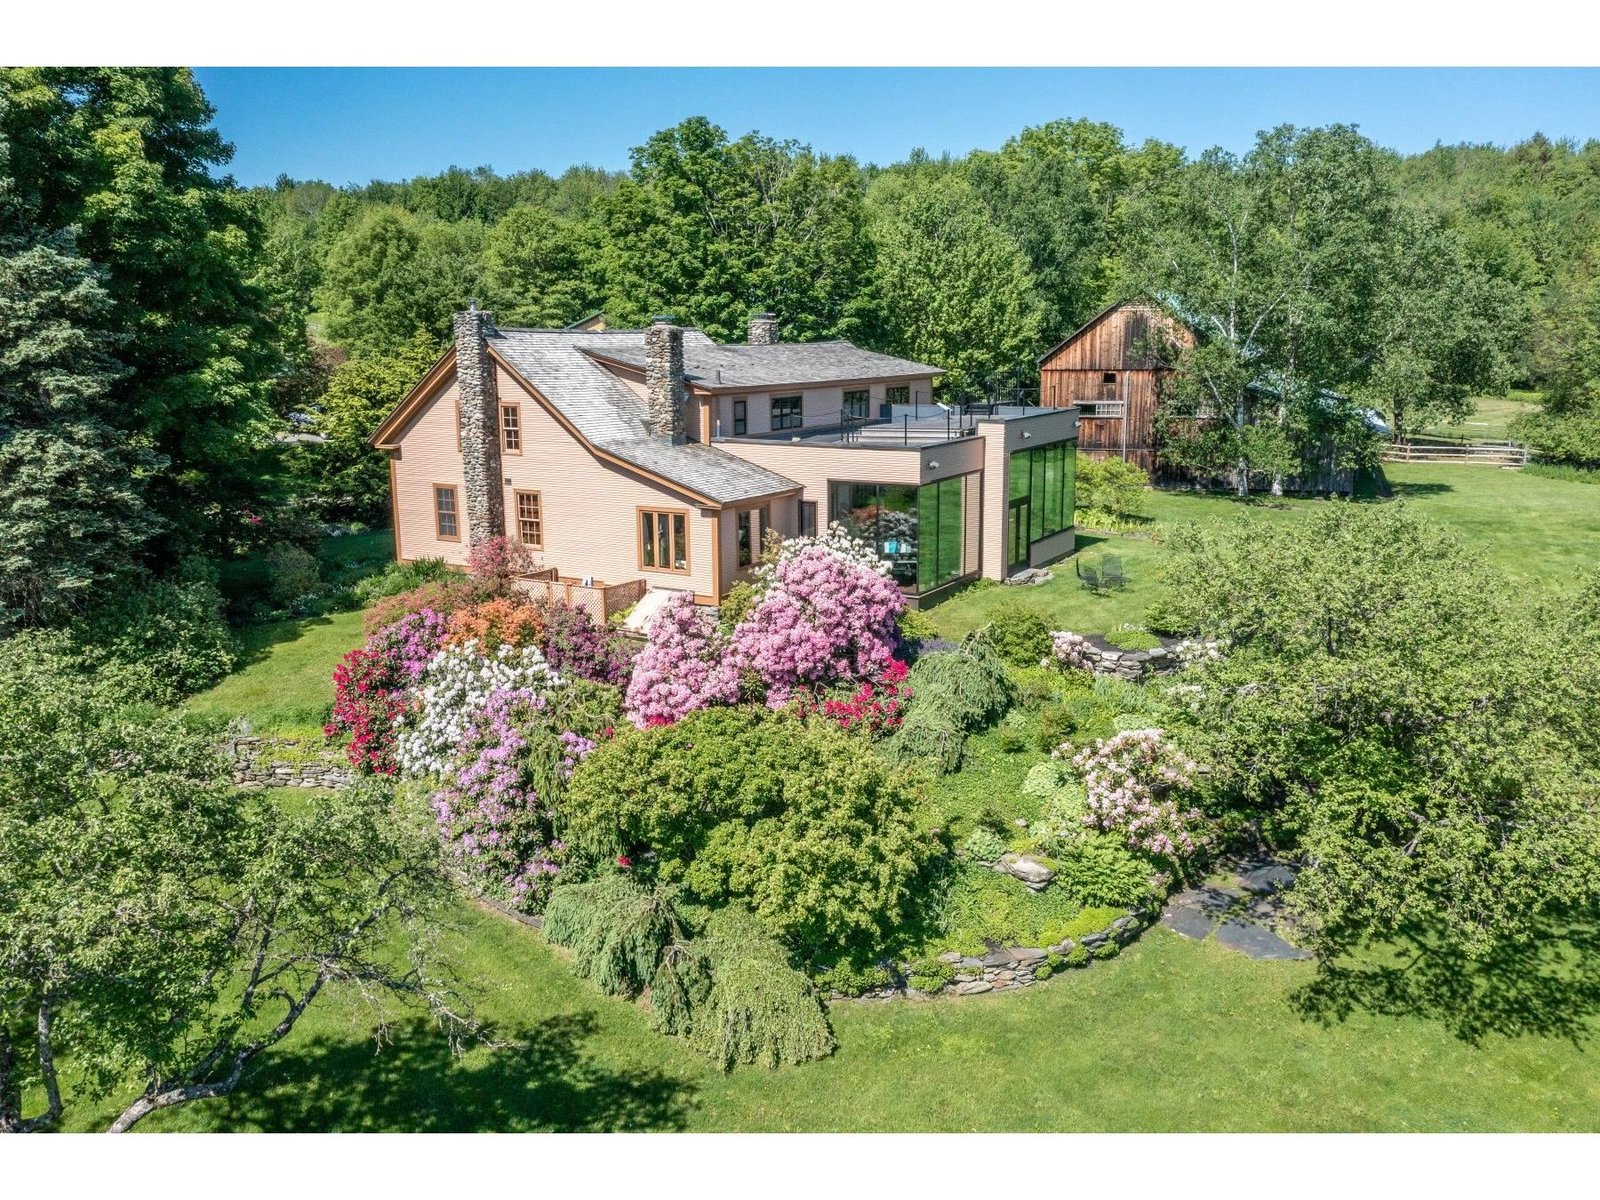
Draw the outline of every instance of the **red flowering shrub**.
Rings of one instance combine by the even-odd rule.
[[[906,664],[897,659],[891,659],[889,664],[875,680],[865,682],[847,696],[825,696],[819,700],[809,696],[801,696],[795,703],[796,712],[802,716],[819,714],[833,721],[844,731],[864,730],[870,738],[885,736],[897,729],[902,721],[904,705],[911,697],[911,690],[903,685],[909,671]]]
[[[538,563],[534,556],[522,543],[503,536],[495,536],[472,546],[468,553],[468,568],[472,579],[484,595],[495,597],[509,596],[513,592],[515,576],[536,570]]]
[[[348,734],[347,758],[353,767],[379,774],[393,774],[397,768],[393,755],[395,726],[405,707],[405,690],[419,681],[428,662],[441,646],[446,622],[437,612],[426,610],[405,617],[373,633],[363,646],[347,653],[334,670],[335,699],[331,719],[322,730],[327,738]]]

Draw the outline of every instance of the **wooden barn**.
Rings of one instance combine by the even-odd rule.
[[[1187,347],[1194,339],[1189,329],[1148,300],[1129,300],[1108,307],[1040,358],[1040,404],[1054,407],[1079,406],[1079,452],[1094,458],[1120,457],[1151,473],[1156,469],[1155,415],[1162,375],[1167,374],[1153,358],[1139,354],[1155,334],[1165,331],[1169,339]]]

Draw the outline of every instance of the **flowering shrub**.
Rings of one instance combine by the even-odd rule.
[[[1087,669],[1089,664],[1086,652],[1091,648],[1088,639],[1072,631],[1051,631],[1051,654],[1041,661],[1042,666],[1054,665],[1066,669]]]
[[[545,694],[526,688],[496,688],[468,722],[443,786],[431,798],[436,821],[449,853],[486,890],[525,910],[541,909],[560,870],[566,847],[555,835],[553,821],[558,798],[577,763],[596,747],[594,742],[568,730],[557,731],[550,722],[551,707]]]
[[[757,590],[764,590],[775,582],[780,569],[795,558],[811,550],[820,550],[844,561],[870,570],[887,578],[892,570],[890,564],[880,556],[872,543],[853,536],[843,524],[836,522],[831,524],[823,534],[811,538],[799,537],[786,539],[781,542],[775,555],[756,570]]]
[[[498,650],[502,646],[518,647],[541,644],[546,629],[543,614],[531,603],[508,597],[502,597],[461,609],[451,614],[446,644],[453,645],[475,642],[486,651]]]
[[[1188,638],[1176,644],[1173,649],[1180,662],[1187,666],[1208,662],[1220,661],[1223,656],[1223,646],[1219,641]]]
[[[331,719],[322,729],[327,738],[347,734],[352,738],[346,752],[351,766],[381,774],[392,774],[396,768],[393,755],[394,729],[406,706],[405,691],[419,682],[431,657],[437,652],[445,631],[445,620],[436,612],[425,609],[379,629],[369,637],[365,645],[346,654],[334,671],[335,699]]]
[[[449,768],[452,757],[493,692],[502,689],[524,689],[540,693],[562,684],[559,676],[552,672],[538,648],[502,646],[489,655],[481,654],[476,643],[468,642],[443,648],[427,664],[421,686],[414,690],[406,714],[395,740],[394,759],[401,772],[410,776],[441,774]]]
[[[468,553],[468,569],[473,581],[484,595],[495,597],[511,595],[515,576],[535,570],[538,565],[533,555],[521,542],[502,536],[495,536],[472,546]]]
[[[1196,765],[1157,729],[1139,729],[1122,732],[1078,753],[1067,742],[1052,753],[1057,759],[1071,755],[1072,766],[1082,773],[1087,795],[1086,825],[1123,835],[1129,848],[1175,859],[1193,854],[1202,842],[1200,812],[1180,805],[1179,793],[1190,787]]]
[[[544,609],[544,653],[551,666],[566,676],[615,685],[626,683],[631,665],[631,658],[621,639],[609,631],[596,626],[585,610],[562,605],[550,605]]]
[[[738,668],[753,670],[766,685],[768,706],[782,706],[798,688],[873,678],[888,667],[899,644],[897,619],[906,606],[904,596],[887,575],[853,560],[825,545],[811,544],[782,557],[774,566],[766,593],[733,632],[730,647]]]
[[[377,600],[366,613],[363,623],[367,632],[372,633],[410,614],[430,610],[446,616],[473,603],[477,592],[471,581],[457,574],[447,578],[430,581],[410,590]]]
[[[738,671],[730,659],[726,642],[717,632],[713,617],[696,609],[692,596],[682,593],[670,597],[650,622],[647,644],[636,658],[626,697],[628,716],[638,727],[673,723],[689,712],[717,703],[732,703],[738,699],[739,685]]]
[[[903,704],[911,699],[911,690],[904,685],[909,669],[899,659],[893,659],[877,680],[864,682],[849,697],[825,697],[819,702],[804,694],[796,700],[796,712],[802,716],[818,713],[833,721],[846,731],[863,730],[872,738],[888,735],[900,726],[903,716]]]

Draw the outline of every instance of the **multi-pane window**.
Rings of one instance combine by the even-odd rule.
[[[508,453],[520,454],[522,450],[522,430],[520,420],[520,404],[505,404],[500,407],[502,440],[503,450]]]
[[[910,385],[886,386],[885,393],[885,402],[891,405],[906,405],[910,403]]]
[[[742,568],[751,566],[758,560],[763,526],[762,509],[740,511],[736,515],[737,549],[737,566]]]
[[[747,400],[743,398],[737,398],[732,401],[733,436],[744,436],[747,432]]]
[[[515,494],[516,522],[519,540],[526,546],[537,549],[542,549],[542,520],[541,497],[539,492],[517,490]]]
[[[434,485],[434,501],[437,537],[442,540],[459,540],[459,513],[457,488],[452,485]]]
[[[640,509],[640,567],[654,570],[687,573],[689,566],[688,553],[687,514],[685,510],[656,510]]]
[[[1074,520],[1075,466],[1075,443],[1070,440],[1012,453],[1010,461],[1010,497],[1013,503],[1026,499],[1027,508],[1027,540],[1032,542],[1070,528]]]
[[[801,412],[802,396],[788,396],[786,397],[774,397],[771,402],[771,428],[775,431],[799,428],[802,424]]]
[[[870,404],[870,393],[867,389],[860,390],[848,390],[843,393],[843,402],[844,414],[847,419],[865,419],[869,416]]]

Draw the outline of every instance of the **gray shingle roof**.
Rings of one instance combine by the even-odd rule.
[[[713,446],[691,443],[675,445],[650,433],[644,402],[626,385],[582,351],[587,350],[621,360],[625,353],[643,362],[644,331],[571,331],[501,328],[489,340],[489,345],[567,418],[590,443],[617,458],[722,504],[752,499],[796,488],[796,482]],[[713,343],[697,330],[685,331],[685,353]]]
[[[684,349],[685,373],[691,381],[705,386],[757,390],[834,383],[862,379],[943,374],[943,368],[866,350],[845,341],[832,341],[762,345],[717,345],[697,330],[686,331]],[[608,344],[594,347],[595,352],[642,369],[644,362],[642,334],[636,347]]]

